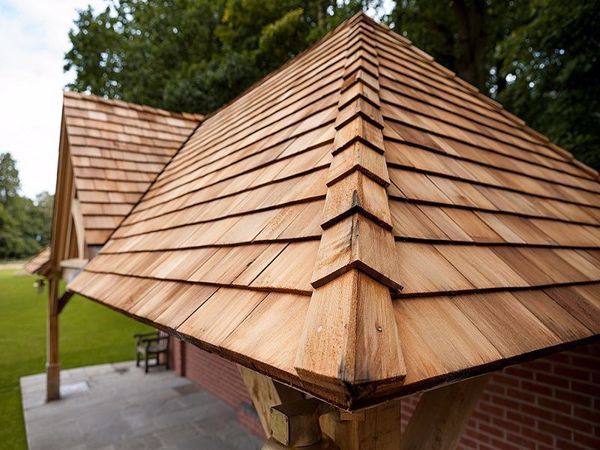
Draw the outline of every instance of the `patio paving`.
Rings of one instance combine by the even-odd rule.
[[[84,367],[61,372],[61,400],[49,403],[45,403],[45,374],[24,377],[20,380],[29,449],[144,449],[247,450],[260,448],[261,440],[237,422],[234,410],[221,400],[171,371],[152,371],[147,375],[132,362]]]

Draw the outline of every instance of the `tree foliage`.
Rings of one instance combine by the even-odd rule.
[[[13,259],[31,256],[49,243],[52,214],[53,197],[46,192],[39,194],[34,201],[26,197],[22,197],[18,193],[20,185],[19,177],[15,162],[10,153],[2,153],[0,157],[0,259]]]
[[[600,170],[600,1],[567,2],[560,0],[536,0],[530,3],[528,14],[529,20],[526,25],[516,28],[507,38],[498,45],[496,51],[502,58],[501,74],[512,81],[498,95],[498,99],[535,128],[543,132],[554,142],[572,151],[578,158]]]
[[[18,172],[15,161],[10,153],[0,154],[0,202],[5,208],[10,198],[15,197],[20,187],[20,182]]]
[[[174,110],[206,113],[213,111],[236,96],[253,83],[273,70],[317,40],[328,31],[363,8],[378,6],[379,1],[291,0],[113,0],[103,10],[96,12],[90,7],[80,12],[73,29],[68,33],[73,47],[66,55],[65,70],[74,70],[77,79],[68,87],[72,89]]]
[[[69,35],[73,47],[66,55],[65,70],[74,70],[76,78],[69,88],[174,110],[207,113],[215,110],[308,46],[360,9],[377,9],[385,2],[375,0],[111,0],[103,10],[96,12],[90,7],[80,12]],[[404,34],[438,61],[501,102],[511,111],[589,164],[600,169],[600,108],[598,50],[600,46],[600,1],[568,2],[556,0],[398,0],[386,20],[398,32]]]
[[[399,0],[388,19],[390,24],[437,60],[486,93],[498,99],[505,107],[525,120],[529,125],[545,134],[554,142],[572,151],[578,158],[600,170],[600,67],[598,60],[600,45],[600,2],[596,0],[581,2],[567,2],[560,0]]]

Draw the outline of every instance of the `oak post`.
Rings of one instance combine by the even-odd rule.
[[[353,413],[342,411],[337,411],[321,417],[321,426],[325,434],[330,437],[341,450],[400,450],[402,447],[400,407],[400,400],[394,400],[371,408]]]
[[[46,363],[47,385],[47,401],[52,401],[60,398],[60,374],[59,351],[58,294],[59,279],[56,274],[51,274],[49,279],[48,300],[47,331],[47,359]]]
[[[403,450],[424,450],[428,449],[445,450],[455,450],[474,408],[490,377],[490,375],[470,379],[426,392],[422,396],[408,424],[403,437]]]

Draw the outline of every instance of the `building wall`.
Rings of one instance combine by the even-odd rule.
[[[492,379],[478,404],[461,441],[460,449],[491,450],[545,450],[600,449],[600,342],[557,354],[553,356],[511,367],[493,375]],[[174,342],[174,367],[180,374],[183,360],[185,376],[230,404],[236,411],[240,422],[259,435],[263,435],[261,426],[235,365],[225,360],[187,344],[183,355],[177,352],[180,346]],[[418,400],[418,395],[402,399],[402,427],[404,428]]]

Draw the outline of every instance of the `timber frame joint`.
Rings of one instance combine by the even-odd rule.
[[[328,440],[324,437],[320,427],[319,421],[319,417],[334,410],[333,407],[314,398],[309,399],[301,399],[271,407],[270,414],[271,435],[279,444],[293,448],[338,448],[323,442]]]

